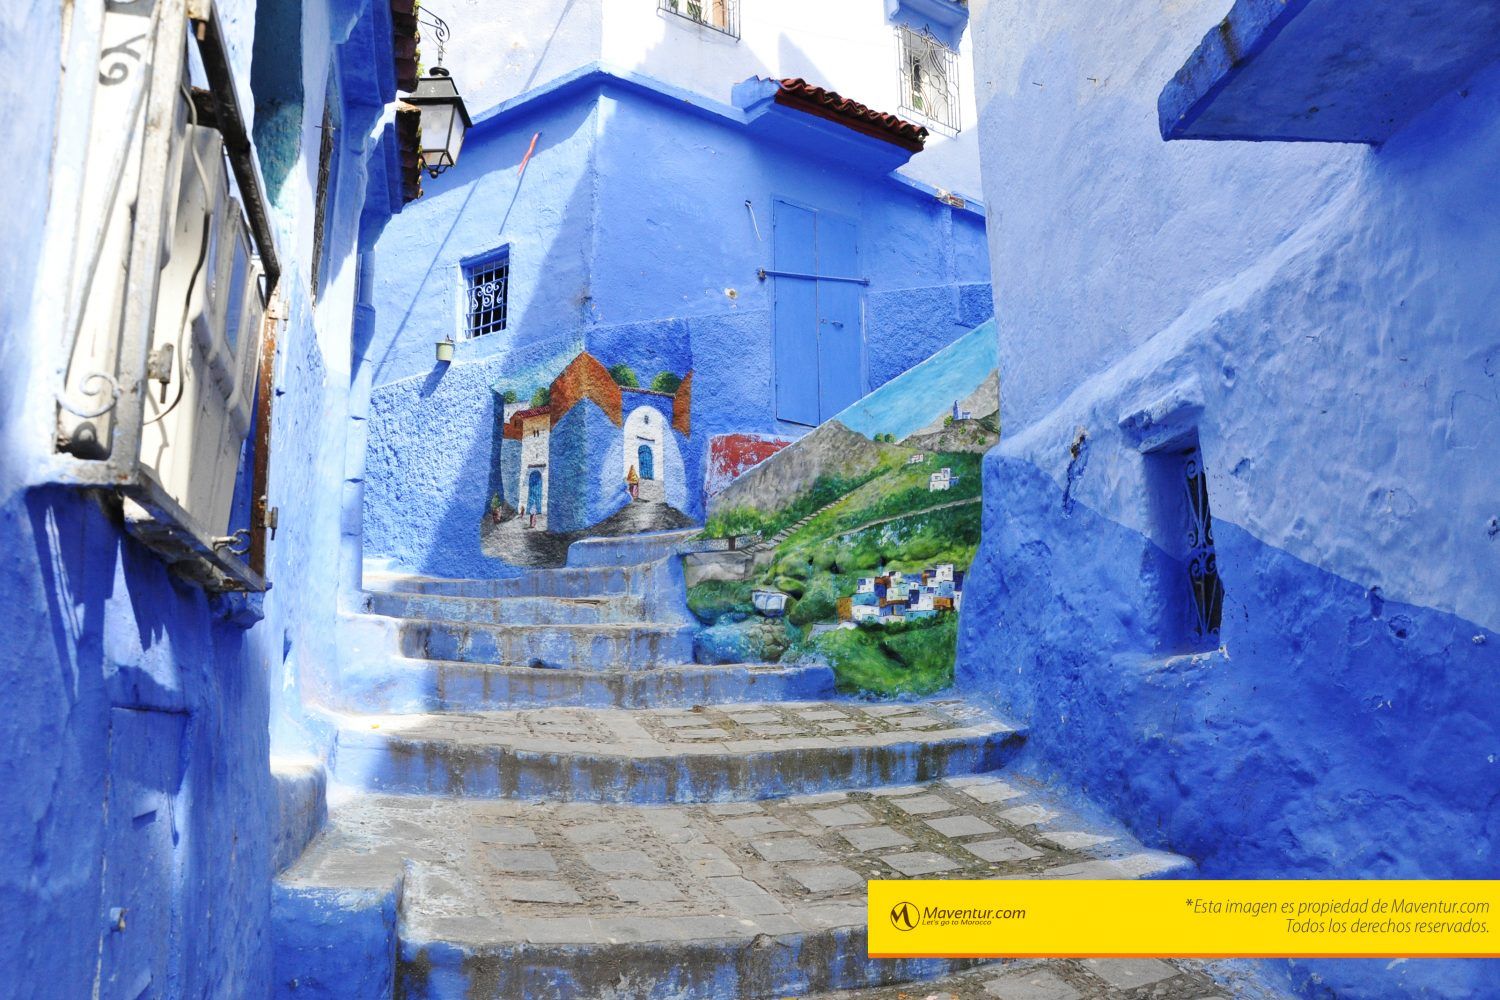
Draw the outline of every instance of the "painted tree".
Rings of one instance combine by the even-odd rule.
[[[621,362],[609,368],[609,374],[618,385],[629,388],[639,388],[639,381],[632,368]]]
[[[670,394],[675,393],[681,384],[682,378],[669,371],[663,371],[656,374],[649,385],[651,390]]]

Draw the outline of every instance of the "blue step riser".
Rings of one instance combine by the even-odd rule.
[[[411,714],[441,711],[486,711],[566,705],[595,708],[652,708],[755,701],[815,701],[834,695],[833,673],[824,666],[790,667],[775,671],[722,668],[655,670],[605,676],[593,671],[530,670],[523,672],[504,672],[458,663],[430,664],[408,660],[394,660],[388,665],[344,673],[337,710],[359,714]]]
[[[624,596],[598,599],[571,599],[527,597],[505,598],[472,598],[411,594],[372,593],[366,595],[363,610],[368,613],[383,616],[472,624],[588,624],[641,620],[645,612],[641,599]]]
[[[436,624],[404,624],[400,629],[399,654],[412,658],[578,670],[640,670],[693,661],[692,632],[687,628],[659,629],[647,626],[598,632],[585,629],[567,630],[543,627],[492,628]]]
[[[1015,733],[969,740],[887,746],[782,750],[771,747],[758,754],[713,753],[643,759],[588,753],[547,754],[495,746],[447,746],[388,739],[377,733],[344,731],[335,750],[334,772],[341,784],[381,793],[649,804],[733,801],[930,781],[944,777],[989,772],[1004,766],[1023,739]]]
[[[574,1000],[581,997],[625,997],[614,989],[622,978],[628,981],[631,1000],[701,1000],[806,996],[831,991],[914,983],[912,995],[923,995],[919,982],[975,966],[977,961],[960,959],[870,960],[864,927],[840,927],[824,931],[757,939],[739,947],[719,941],[564,946],[533,944],[475,954],[445,943],[400,942],[401,996],[413,1000]]]

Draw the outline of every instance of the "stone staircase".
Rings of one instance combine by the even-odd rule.
[[[1081,816],[1047,792],[1003,771],[1025,734],[960,699],[885,704],[836,698],[827,667],[694,664],[678,552],[691,546],[691,531],[575,542],[567,566],[500,580],[456,580],[395,576],[369,578],[361,612],[346,622],[350,663],[327,709],[334,736],[330,822],[275,885],[278,990],[288,997],[522,998],[758,998],[878,987],[948,974],[973,963],[868,959],[863,885],[869,878],[978,877],[1137,878],[1183,873],[1184,859],[1147,849],[1105,818]]]

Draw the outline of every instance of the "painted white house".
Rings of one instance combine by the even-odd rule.
[[[932,492],[950,490],[953,480],[950,467],[945,467],[940,470],[931,474],[929,478],[929,491]]]

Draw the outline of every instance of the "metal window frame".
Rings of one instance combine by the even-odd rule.
[[[506,331],[509,325],[509,296],[511,271],[510,245],[506,244],[494,250],[463,260],[460,267],[464,290],[461,339],[472,340]],[[500,269],[504,271],[503,285],[499,308],[500,316],[498,325],[493,325],[493,320],[488,321],[485,328],[475,333],[473,299],[477,275]]]
[[[957,52],[926,30],[917,30],[903,24],[897,26],[897,56],[900,85],[899,110],[920,120],[935,131],[952,136],[962,131],[961,96]],[[944,83],[943,92],[948,101],[950,112],[946,118],[934,115],[930,109],[916,107],[911,69],[914,58],[929,64],[933,56],[941,62]],[[923,86],[924,92],[933,89]]]
[[[136,193],[124,281],[119,340],[112,373],[100,373],[110,384],[113,400],[104,408],[113,418],[108,454],[99,458],[77,457],[55,440],[45,481],[119,498],[127,531],[151,548],[181,576],[211,591],[261,592],[269,588],[262,569],[245,562],[249,540],[263,524],[220,536],[199,522],[173,498],[140,459],[150,356],[160,283],[160,249],[164,241],[167,199],[177,193],[167,179],[173,151],[172,136],[182,109],[188,39],[193,37],[209,87],[189,94],[200,123],[219,130],[265,278],[266,327],[279,321],[275,294],[281,269],[265,189],[237,97],[225,38],[213,0],[155,0],[151,31],[134,41],[132,71],[147,74],[139,170],[142,180]],[[102,45],[102,19],[89,9],[104,5],[76,4],[68,53],[82,69],[66,76],[58,122],[92,122],[94,80],[118,54]],[[74,251],[63,237],[77,222],[76,197],[84,178],[70,173],[54,186],[47,216],[52,235],[43,257],[51,262]],[[66,328],[62,357],[71,358],[75,345],[73,285],[61,310]],[[61,382],[47,394],[46,404],[56,410],[63,396]]]
[[[740,36],[739,7],[739,0],[659,0],[658,5],[659,13],[675,16],[738,40]],[[723,12],[723,24],[717,24],[713,19],[704,17],[705,11]],[[692,13],[695,7],[698,13]]]

